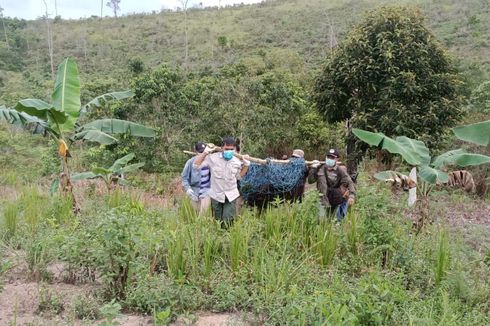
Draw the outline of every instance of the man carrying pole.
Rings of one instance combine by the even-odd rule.
[[[220,151],[213,153],[214,149],[208,147],[200,154],[196,158],[193,165],[196,168],[201,168],[205,166],[209,167],[211,174],[211,186],[209,191],[214,217],[221,222],[222,227],[226,228],[232,224],[236,213],[236,200],[240,195],[237,185],[237,180],[240,180],[246,173],[250,165],[250,161],[246,155],[241,156],[241,160],[235,157],[236,143],[234,139],[230,137],[223,138]]]
[[[191,200],[192,205],[199,215],[204,215],[209,208],[210,204],[210,200],[208,193],[210,185],[209,182],[209,168],[205,167],[201,169],[197,169],[192,166],[196,158],[197,157],[193,157],[187,161],[181,174],[182,185],[187,195]],[[202,142],[197,142],[195,145],[195,149],[198,153],[202,153],[207,145]]]
[[[308,182],[311,183],[317,182],[317,188],[321,196],[321,209],[325,210],[329,213],[335,213],[338,221],[341,221],[347,213],[348,207],[354,204],[356,194],[354,182],[348,174],[346,169],[338,165],[339,153],[336,149],[330,149],[327,153],[325,162],[315,161],[311,165],[311,167],[308,178]]]

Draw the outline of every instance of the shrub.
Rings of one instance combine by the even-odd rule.
[[[57,315],[64,311],[65,308],[62,300],[61,296],[42,286],[39,290],[39,303],[38,307],[36,311],[38,314],[42,314],[46,313],[53,314]]]

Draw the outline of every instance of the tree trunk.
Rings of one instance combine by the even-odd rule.
[[[185,67],[187,70],[188,64],[188,34],[187,17],[187,7],[185,7],[184,10],[184,15],[185,33]]]
[[[4,31],[5,41],[7,49],[8,50],[10,50],[7,34],[4,20],[3,16],[0,18],[2,19],[2,23]]]
[[[46,24],[47,28],[48,48],[50,58],[50,62],[52,79],[54,79],[54,70],[53,53],[52,34],[49,22],[48,13],[48,8],[47,4],[45,0],[43,0],[46,9],[45,16]]]
[[[359,156],[356,150],[356,138],[352,132],[352,123],[348,120],[346,124],[347,131],[346,140],[346,156],[347,154],[346,162],[348,174],[351,176],[355,176],[357,173],[357,169],[359,160]]]

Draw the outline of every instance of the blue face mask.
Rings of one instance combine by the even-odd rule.
[[[336,165],[336,161],[332,159],[327,158],[325,162],[325,164],[329,167],[334,167]]]
[[[234,150],[226,150],[224,151],[223,152],[223,158],[228,161],[232,159],[234,155]]]

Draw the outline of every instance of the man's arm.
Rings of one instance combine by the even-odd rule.
[[[308,183],[311,184],[316,182],[318,177],[317,175],[318,171],[319,168],[321,164],[320,161],[316,160],[314,160],[309,169],[309,171],[307,168],[308,176]]]
[[[193,164],[194,168],[201,168],[201,166],[205,160],[209,153],[209,152],[204,151],[203,153],[197,155],[197,157],[195,159]]]
[[[249,167],[251,163],[248,158],[250,157],[247,155],[243,155],[242,158],[243,165],[239,173],[239,178],[236,179],[241,179],[248,171]]]
[[[181,174],[182,186],[183,186],[185,191],[187,192],[190,188],[191,189],[189,180],[189,176],[191,172],[192,167],[191,160],[188,160],[185,165],[183,170]]]
[[[240,178],[241,178],[248,172],[249,166],[244,164],[240,172]]]
[[[342,171],[341,184],[347,186],[349,193],[349,198],[354,200],[356,196],[356,191],[354,182],[352,180],[346,171]]]
[[[309,169],[308,178],[308,183],[311,184],[316,182],[317,180],[317,176],[318,168],[313,168],[313,167]]]

